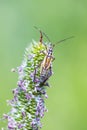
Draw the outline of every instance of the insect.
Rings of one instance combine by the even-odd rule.
[[[51,67],[52,61],[56,60],[55,59],[53,55],[53,49],[55,46],[55,45],[60,43],[69,39],[74,38],[74,36],[69,37],[61,40],[54,44],[51,43],[47,35],[35,26],[35,27],[40,33],[40,43],[43,44],[42,38],[43,40],[43,35],[48,39],[49,43],[50,44],[46,45],[44,43],[46,50],[46,52],[41,51],[45,56],[41,64],[41,70],[40,72],[42,75],[43,71],[46,71]]]
[[[43,51],[39,52],[44,54],[44,57],[42,61],[36,69],[35,70],[35,73],[34,82],[36,78],[36,70],[37,68],[38,69],[39,66],[40,68],[40,75],[38,87],[41,89],[39,90],[43,89],[39,87],[43,85],[45,86],[49,86],[47,81],[52,74],[52,63],[55,59],[53,55],[53,50],[56,45],[57,44],[67,40],[73,38],[74,36],[69,37],[59,41],[57,43],[53,44],[50,42],[50,40],[46,34],[36,27],[34,28],[36,29],[40,32],[40,36],[39,43],[44,45],[45,47],[45,51]],[[48,39],[49,43],[47,44],[43,43],[43,35]]]

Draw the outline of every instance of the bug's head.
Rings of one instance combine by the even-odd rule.
[[[48,48],[47,50],[51,53],[53,53],[53,44],[51,43],[49,43]]]

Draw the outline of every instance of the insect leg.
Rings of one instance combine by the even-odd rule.
[[[39,39],[40,43],[42,43],[43,35],[42,31],[37,27],[35,25],[34,28],[38,30],[40,33],[40,41]]]
[[[52,74],[52,70],[51,65],[47,71],[47,69],[43,69],[43,71],[40,76],[40,84],[46,85],[46,82]]]
[[[43,36],[41,30],[40,31],[40,42],[42,43]]]

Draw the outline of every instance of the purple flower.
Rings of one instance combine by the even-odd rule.
[[[18,84],[19,88],[20,87],[24,86],[24,81],[23,80],[19,80],[17,84]]]
[[[14,97],[14,101],[15,103],[18,99],[17,95],[15,95]]]
[[[34,81],[35,73],[36,72],[32,72],[30,75],[30,76],[32,80],[33,81]]]
[[[36,77],[34,82],[37,83],[39,82],[39,79],[37,78]]]
[[[37,130],[38,130],[37,123],[36,119],[33,119],[31,123],[32,129]]]
[[[43,99],[39,98],[38,100],[37,107],[36,115],[41,117],[41,119],[44,115],[45,110],[44,103]]]
[[[25,117],[26,115],[26,114],[23,110],[22,112],[22,117]]]
[[[32,98],[32,94],[26,93],[25,96],[27,100],[30,100]]]
[[[20,67],[17,67],[19,73],[21,73],[23,70],[23,66],[18,66]]]
[[[19,80],[17,84],[18,84],[18,85],[22,90],[26,92],[26,90],[25,81],[21,80]]]
[[[12,91],[14,95],[17,95],[18,93],[18,89],[16,88],[17,89],[13,89]]]
[[[18,128],[20,129],[23,128],[23,124],[18,124]]]
[[[16,126],[16,123],[12,117],[8,117],[8,128],[11,130],[15,130]]]
[[[36,87],[37,92],[38,91],[41,91],[42,90],[41,86],[40,88],[38,84]]]

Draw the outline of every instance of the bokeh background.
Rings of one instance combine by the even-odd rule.
[[[16,87],[18,76],[16,73],[11,73],[10,69],[20,65],[22,61],[25,48],[26,48],[33,39],[37,41],[39,40],[39,32],[34,29],[33,26],[36,26],[40,28],[49,36],[50,40],[54,43],[66,37],[74,35],[76,37],[73,39],[71,39],[56,46],[54,50],[54,55],[56,59],[53,64],[53,69],[54,73],[50,80],[51,88],[47,89],[49,98],[46,100],[46,104],[49,111],[42,120],[43,124],[44,124],[42,130],[87,130],[87,1],[85,0],[0,0],[0,118],[3,113],[7,113],[10,109],[6,102],[7,99],[12,99],[12,89]],[[6,126],[6,122],[0,121],[0,128]],[[45,42],[47,40],[44,38]]]

